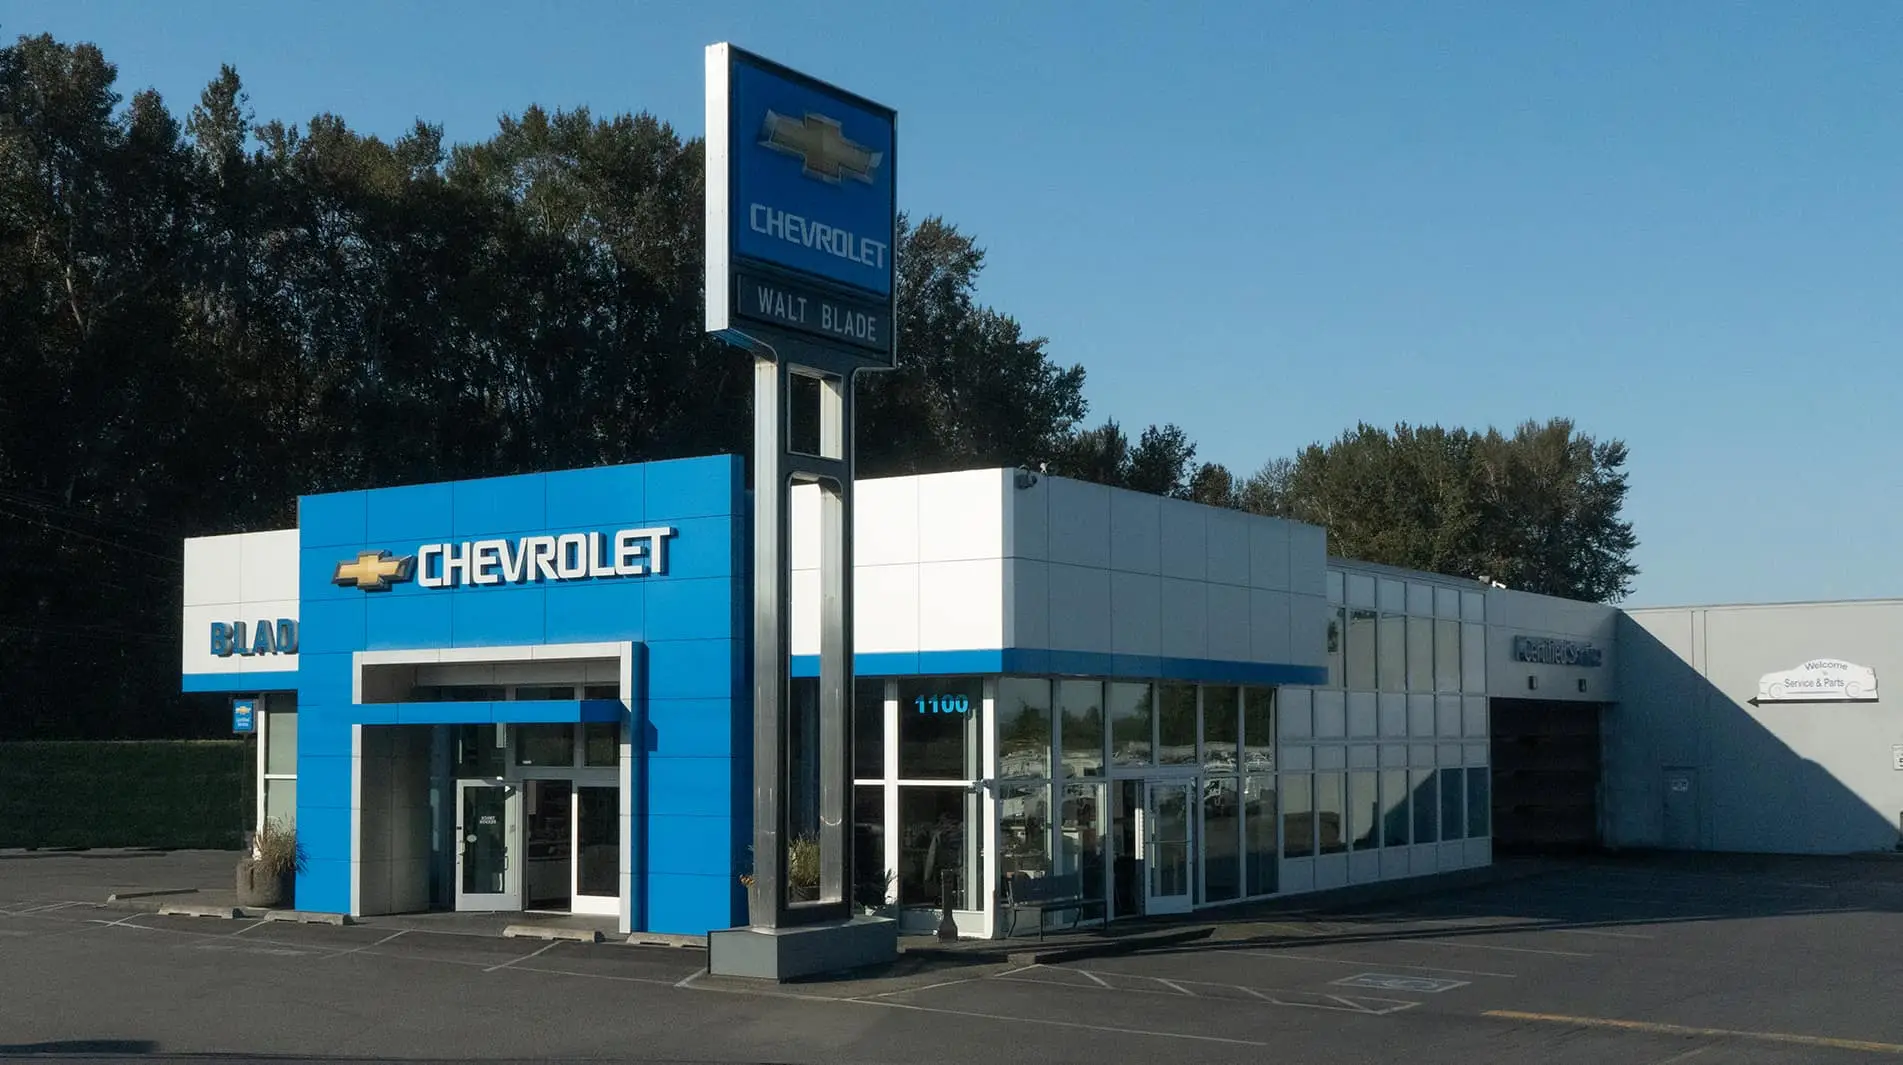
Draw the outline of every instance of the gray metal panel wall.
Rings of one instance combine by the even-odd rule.
[[[1666,769],[1676,766],[1695,770],[1694,814],[1701,849],[1790,853],[1843,853],[1895,849],[1903,803],[1903,773],[1893,768],[1891,746],[1903,743],[1903,719],[1896,711],[1903,687],[1903,601],[1832,603],[1632,610],[1619,622],[1619,702],[1606,723],[1606,837],[1619,846],[1662,846]],[[1882,700],[1866,704],[1750,705],[1761,676],[1827,656],[1875,668]]]

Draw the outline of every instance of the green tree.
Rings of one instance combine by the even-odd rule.
[[[1193,465],[1196,447],[1178,425],[1147,426],[1133,445],[1114,418],[1094,428],[1071,433],[1060,448],[1048,471],[1062,476],[1174,498],[1192,498],[1194,489],[1192,478],[1202,473]]]
[[[1311,444],[1291,460],[1272,461],[1242,485],[1237,501],[1244,509],[1314,523],[1326,527],[1332,555],[1472,578],[1487,577],[1521,590],[1609,603],[1628,595],[1638,570],[1630,558],[1638,543],[1630,522],[1621,517],[1627,486],[1627,447],[1620,441],[1601,442],[1580,433],[1569,419],[1522,423],[1513,434],[1399,425],[1390,431],[1362,423],[1327,445]]]

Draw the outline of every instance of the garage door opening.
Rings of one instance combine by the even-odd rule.
[[[1582,854],[1600,849],[1598,798],[1601,775],[1600,714],[1605,704],[1495,698],[1489,701],[1493,790],[1493,846],[1495,855]]]

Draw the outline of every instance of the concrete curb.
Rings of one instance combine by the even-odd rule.
[[[198,888],[172,888],[140,891],[117,892],[108,895],[106,901],[110,903],[163,896],[194,894],[198,892]]]
[[[623,941],[624,945],[639,946],[656,946],[683,949],[693,949],[704,950],[708,949],[707,936],[636,932],[631,934]]]
[[[528,938],[589,943],[599,943],[603,941],[603,935],[599,930],[562,928],[533,925],[510,925],[505,928],[502,934],[504,938]]]
[[[160,915],[178,916],[204,917],[231,920],[237,919],[241,916],[239,911],[232,907],[175,905],[163,905],[157,911]]]
[[[265,910],[260,912],[263,920],[277,922],[292,922],[304,924],[321,924],[340,927],[356,923],[346,914],[311,912],[291,910]]]
[[[1093,943],[1083,943],[1026,951],[1010,951],[1005,958],[1010,964],[1023,965],[1053,964],[1083,959],[1125,955],[1139,952],[1147,948],[1178,945],[1210,937],[1215,932],[1215,926],[1208,926],[1147,935],[1134,935]]]

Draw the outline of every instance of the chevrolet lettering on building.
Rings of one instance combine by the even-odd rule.
[[[496,539],[422,545],[417,551],[417,584],[427,588],[492,585],[658,575],[666,571],[666,540],[676,533],[672,527],[623,529],[610,534],[595,532],[523,537],[515,541]]]

